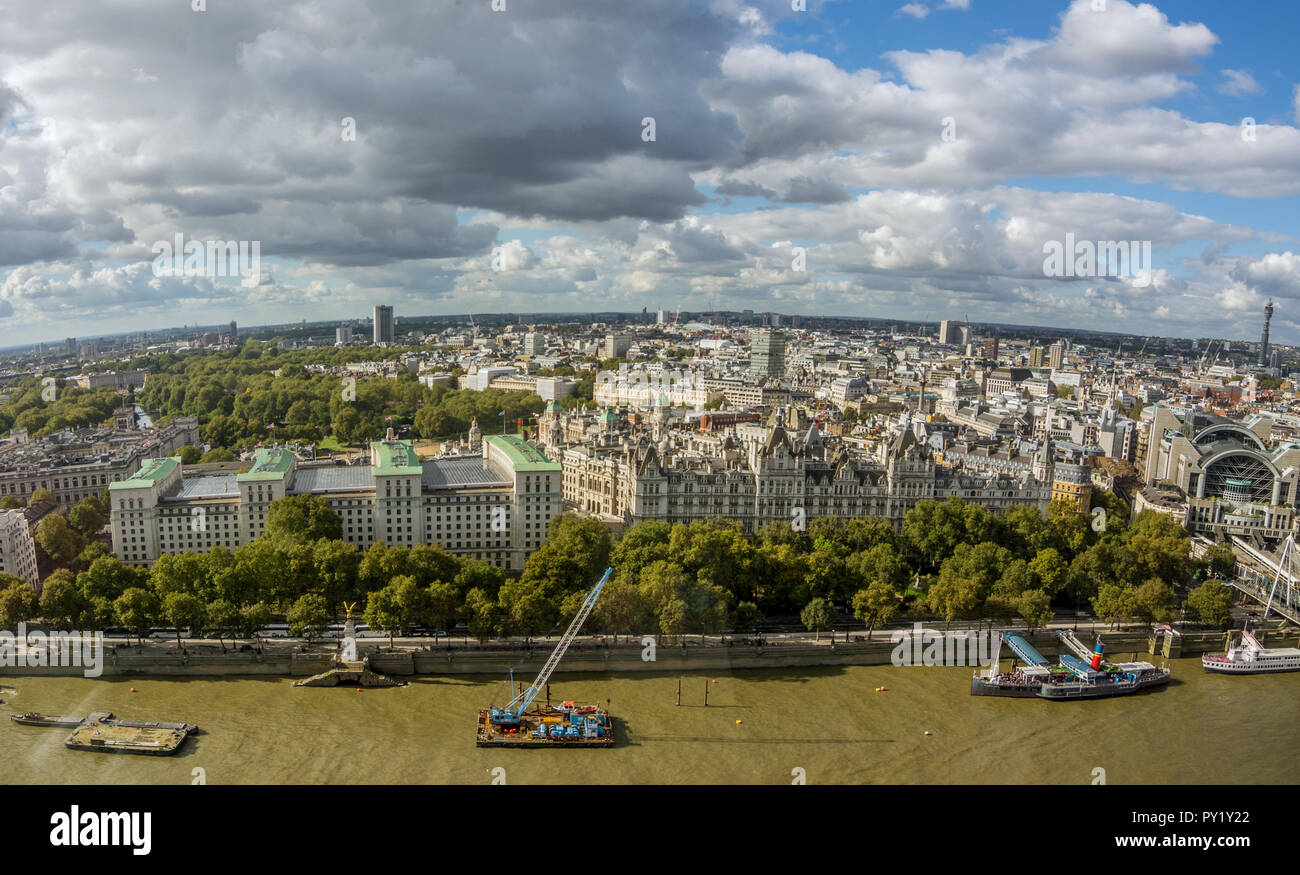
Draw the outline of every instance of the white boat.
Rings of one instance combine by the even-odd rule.
[[[1237,647],[1230,646],[1224,655],[1202,655],[1202,662],[1206,672],[1233,674],[1247,674],[1300,671],[1300,648],[1264,648],[1248,629],[1244,628],[1241,633],[1241,642]]]

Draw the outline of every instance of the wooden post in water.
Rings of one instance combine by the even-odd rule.
[[[677,685],[677,689],[676,706],[680,706],[681,692],[681,678],[679,677]]]
[[[704,706],[707,707],[708,703],[709,681],[706,677],[705,693],[704,698]]]

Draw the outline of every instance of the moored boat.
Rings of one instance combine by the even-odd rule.
[[[76,727],[85,722],[85,718],[71,717],[58,717],[48,716],[35,712],[24,712],[24,713],[11,715],[11,720],[22,725],[45,727]]]
[[[1300,671],[1300,648],[1265,648],[1246,627],[1240,633],[1240,644],[1232,647],[1230,634],[1225,654],[1206,654],[1202,656],[1203,669],[1208,673],[1235,674],[1255,674]]]
[[[971,682],[971,695],[1025,698],[1035,697],[1059,701],[1066,700],[1105,698],[1132,693],[1169,682],[1171,675],[1169,670],[1146,662],[1108,663],[1102,657],[1103,648],[1100,639],[1091,653],[1071,632],[1060,633],[1061,641],[1078,655],[1061,654],[1058,665],[1052,666],[1026,639],[1014,632],[1003,633],[1003,639],[1024,664],[1004,674],[997,670],[997,657],[987,676],[974,675]]]

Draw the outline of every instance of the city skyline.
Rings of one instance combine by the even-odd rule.
[[[1254,3],[1079,1],[1024,5],[945,0],[865,6],[810,0],[805,12],[782,0],[745,3],[569,4],[559,10],[389,3],[376,9],[267,10],[234,1],[220,10],[156,13],[125,4],[77,5],[44,17],[17,15],[0,48],[0,324],[16,335],[81,336],[108,331],[161,330],[181,322],[270,324],[356,317],[382,301],[400,314],[743,309],[935,322],[945,318],[1176,337],[1258,338],[1265,300],[1274,298],[1273,343],[1300,342],[1300,233],[1293,210],[1300,187],[1299,68],[1284,41],[1300,12]],[[158,245],[187,240],[259,243],[258,279],[158,272]],[[1051,245],[1095,247],[1094,275],[1110,271],[1100,253],[1115,242],[1133,245],[1123,276],[1052,274],[1043,255]]]

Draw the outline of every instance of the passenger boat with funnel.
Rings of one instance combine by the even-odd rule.
[[[971,683],[971,695],[1065,700],[1103,698],[1127,694],[1169,682],[1170,670],[1145,662],[1110,663],[1103,659],[1104,647],[1099,636],[1094,651],[1089,652],[1071,631],[1058,633],[1065,647],[1075,652],[1060,654],[1059,665],[1052,665],[1022,636],[1014,632],[1003,633],[1001,637],[1023,664],[1005,673],[1000,672],[997,654],[985,676],[973,675]]]
[[[1227,648],[1225,654],[1206,654],[1202,656],[1203,669],[1208,673],[1237,674],[1253,674],[1300,671],[1300,648],[1265,648],[1246,627],[1240,633],[1240,643],[1234,647],[1232,643],[1232,633],[1228,634]]]

